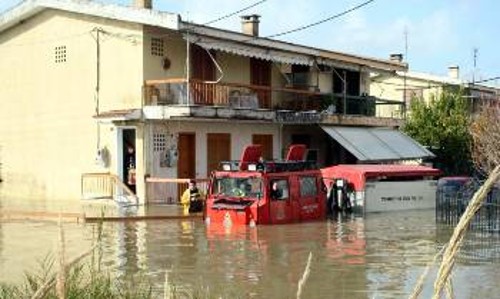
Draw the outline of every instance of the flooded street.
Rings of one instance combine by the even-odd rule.
[[[195,290],[209,289],[212,295],[222,294],[229,298],[295,298],[298,282],[304,270],[309,252],[312,253],[311,271],[302,298],[407,298],[425,267],[448,239],[451,233],[450,229],[435,224],[434,211],[418,211],[416,212],[371,214],[363,218],[349,218],[298,224],[232,229],[205,225],[201,220],[179,221],[155,221],[106,223],[104,227],[104,261],[118,276],[127,277],[131,274],[143,273],[154,282],[156,291],[160,293],[163,287],[165,270],[171,270],[170,279],[178,289]],[[35,268],[38,261],[56,248],[58,231],[56,222],[5,220],[0,223],[0,282],[13,282],[21,280],[23,271]],[[453,275],[455,298],[495,298],[500,292],[500,273],[496,270],[500,265],[500,240],[498,236],[488,237],[469,233]],[[73,257],[90,247],[94,224],[65,223],[68,256]],[[432,291],[432,285],[436,272],[434,268],[426,282],[421,298],[430,298]]]

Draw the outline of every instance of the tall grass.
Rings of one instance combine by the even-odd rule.
[[[102,223],[97,224],[97,234],[95,234],[92,248],[72,260],[67,261],[65,255],[64,230],[60,221],[60,229],[57,262],[57,269],[55,269],[56,260],[53,256],[48,255],[40,261],[36,270],[25,273],[23,281],[17,284],[0,283],[0,299],[71,299],[112,299],[116,298],[133,299],[146,299],[153,298],[152,285],[145,277],[139,274],[133,277],[128,277],[126,281],[114,278],[109,271],[102,271],[102,249],[101,245],[102,233]],[[83,259],[91,254],[91,260],[81,264]]]

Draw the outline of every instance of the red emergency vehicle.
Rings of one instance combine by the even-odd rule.
[[[285,160],[281,161],[266,161],[258,160],[261,156],[261,145],[251,145],[246,147],[239,161],[230,161],[221,163],[222,170],[213,172],[206,202],[205,221],[209,223],[231,225],[279,224],[321,219],[326,218],[326,191],[323,184],[320,170],[316,168],[314,163],[303,161],[306,148],[304,145],[292,145]]]
[[[328,188],[328,205],[333,210],[355,209],[361,212],[377,212],[402,210],[435,208],[436,202],[436,193],[437,179],[441,173],[440,170],[430,167],[418,165],[369,165],[357,164],[355,165],[339,165],[323,168],[321,170],[325,184]]]

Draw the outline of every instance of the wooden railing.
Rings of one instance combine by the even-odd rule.
[[[187,80],[176,78],[175,79],[155,80],[149,80],[145,82],[144,93],[144,99],[145,105],[176,105],[189,104],[209,106],[226,106],[236,108],[271,109],[307,109],[315,107],[319,109],[319,99],[325,95],[321,93],[312,91],[289,88],[274,88],[267,86],[238,83],[214,83],[193,79],[189,81],[191,103],[187,103]],[[300,101],[300,105],[296,105],[296,101]],[[303,104],[308,102],[308,106]]]
[[[138,204],[138,198],[134,192],[125,184],[120,179],[117,175],[106,173],[84,173],[81,177],[81,195],[82,199],[108,199],[117,201],[123,203]]]
[[[390,105],[401,111],[403,103],[396,101],[391,101],[369,96],[358,96],[329,93],[323,93],[306,89],[300,89],[283,87],[279,88],[275,87],[238,83],[231,83],[223,82],[215,83],[192,79],[189,82],[190,99],[188,104],[188,85],[185,77],[161,80],[149,80],[145,82],[144,91],[144,105],[190,105],[213,106],[225,106],[233,108],[264,109],[298,111],[327,111],[334,114],[341,114],[375,116],[376,106],[383,105]]]
[[[194,180],[196,183],[198,188],[203,195],[205,195],[208,193],[208,189],[209,179],[189,179],[167,178],[160,178],[150,177],[146,178],[147,198],[147,203],[172,204],[179,204],[180,198],[184,191],[188,188],[188,184],[190,180]]]

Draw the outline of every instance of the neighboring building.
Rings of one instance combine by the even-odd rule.
[[[404,107],[409,108],[410,102],[413,98],[422,98],[426,101],[429,101],[432,95],[439,96],[444,90],[462,88],[465,96],[469,98],[471,102],[471,113],[476,113],[481,105],[494,103],[496,106],[500,99],[500,89],[480,84],[476,84],[460,79],[459,66],[450,66],[448,69],[448,76],[440,76],[424,73],[409,71],[398,71],[393,74],[375,74],[371,76],[370,95],[376,97],[380,97],[392,101],[397,101],[403,105],[399,106],[395,105],[388,106],[386,105],[377,107],[376,115],[380,117],[392,117],[403,116],[405,111]],[[401,61],[402,57],[400,54],[392,54],[391,59],[397,61]]]
[[[146,178],[205,178],[223,160],[238,159],[243,147],[251,143],[263,144],[265,159],[279,158],[290,143],[304,143],[311,149],[307,157],[323,165],[344,162],[367,162],[388,161],[433,156],[396,131],[372,129],[366,127],[399,127],[401,119],[374,117],[377,105],[390,103],[370,96],[370,73],[386,74],[407,70],[405,63],[340,53],[258,37],[258,15],[245,16],[243,20],[244,34],[185,22],[178,15],[152,10],[150,1],[136,0],[134,8],[86,1],[58,0],[28,0],[0,16],[0,56],[1,79],[0,140],[3,183],[1,192],[8,196],[26,196],[39,198],[74,199],[81,197],[81,178],[84,173],[109,172],[124,180],[128,161],[126,149],[128,144],[135,148],[137,194],[142,202],[164,199],[163,191],[146,182]],[[388,147],[384,137],[396,142]]]

